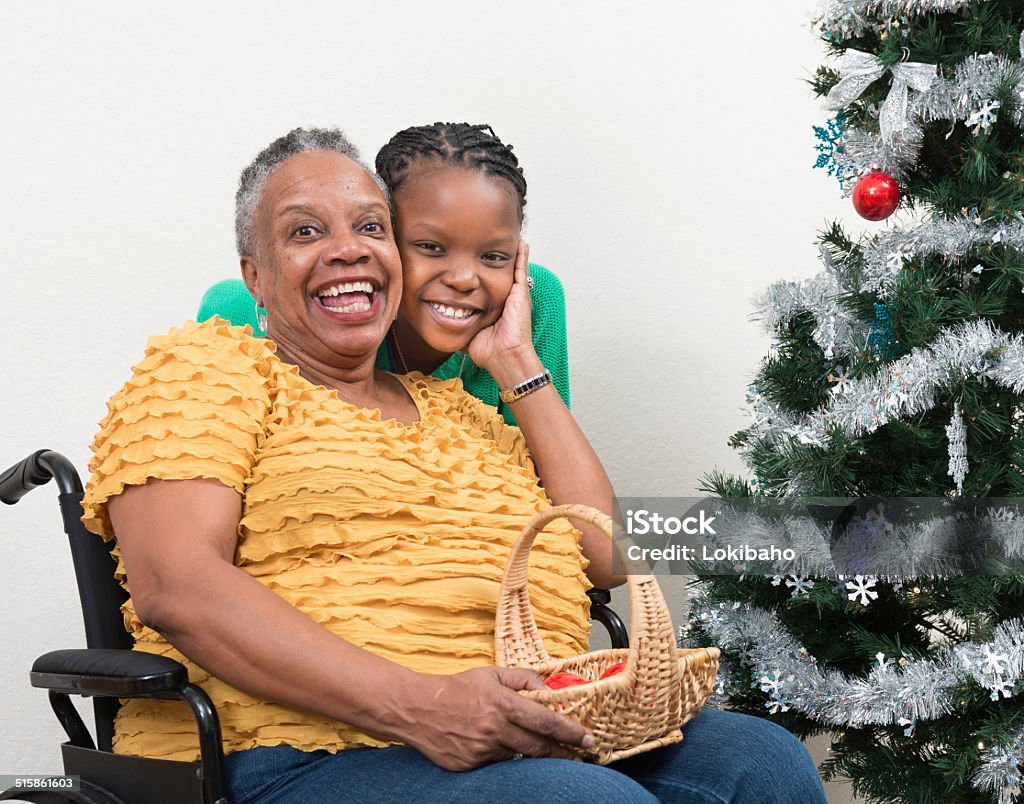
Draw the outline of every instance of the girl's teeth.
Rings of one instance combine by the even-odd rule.
[[[475,311],[471,310],[454,308],[450,306],[442,305],[431,303],[432,307],[444,316],[455,319],[461,319],[466,318],[474,314]]]
[[[339,307],[330,307],[329,309],[334,312],[344,313],[355,312],[361,312],[368,311],[371,306],[369,303],[361,302],[357,302],[350,305]]]

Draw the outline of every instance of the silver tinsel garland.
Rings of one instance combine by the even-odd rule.
[[[884,231],[867,240],[862,247],[864,266],[856,288],[852,287],[850,277],[838,270],[825,247],[820,247],[825,269],[817,275],[800,283],[783,281],[775,283],[753,299],[754,317],[761,319],[768,333],[774,337],[798,312],[809,311],[816,320],[815,340],[828,358],[837,347],[841,355],[864,345],[863,325],[839,306],[836,299],[843,291],[853,289],[876,293],[883,299],[890,297],[906,260],[922,257],[940,256],[951,265],[974,255],[980,249],[998,246],[1012,250],[1024,257],[1024,220],[1016,218],[995,222],[982,220],[978,215],[969,213],[949,218],[940,218],[904,229],[895,228]]]
[[[994,746],[983,752],[981,765],[973,779],[973,784],[976,788],[996,792],[998,804],[1011,804],[1020,796],[1022,779],[1020,766],[1024,759],[1024,727],[1016,731],[1014,735],[1007,743]]]
[[[865,678],[847,676],[835,670],[822,671],[816,661],[771,612],[745,604],[711,604],[699,598],[691,605],[691,619],[720,647],[739,656],[743,668],[726,667],[725,680],[715,697],[725,698],[730,684],[740,684],[745,675],[770,698],[765,706],[772,712],[794,710],[813,720],[839,728],[855,728],[870,725],[905,726],[904,734],[910,737],[918,721],[935,719],[957,711],[956,692],[970,680],[989,691],[993,700],[1015,696],[1024,677],[1024,622],[1009,619],[996,627],[992,640],[984,643],[963,643],[938,651],[934,658],[876,655],[876,664]],[[976,788],[999,791],[999,803],[1015,801],[1020,785],[1019,763],[1024,760],[1024,731],[1008,743],[988,748],[973,783]]]
[[[966,642],[938,651],[933,659],[878,655],[877,664],[866,677],[851,677],[834,670],[822,670],[814,659],[771,612],[746,604],[711,604],[701,598],[692,603],[691,616],[715,644],[732,653],[743,652],[754,679],[770,676],[778,680],[769,690],[772,698],[814,720],[836,727],[853,728],[869,725],[891,725],[936,719],[956,710],[955,693],[967,682],[973,680],[996,700],[1016,696],[1024,675],[1024,622],[1013,618],[996,627],[992,640],[984,643]]]
[[[941,256],[951,264],[968,256],[982,248],[1000,245],[1024,256],[1024,220],[1013,218],[996,222],[982,220],[978,215],[969,213],[951,218],[941,218],[905,229],[894,228],[883,232],[870,239],[863,247],[865,263],[861,280],[861,289],[870,292],[875,291],[882,298],[888,298],[904,266],[904,261],[921,257]]]
[[[767,439],[780,445],[793,438],[804,444],[824,445],[829,443],[829,431],[838,430],[853,438],[872,432],[891,421],[925,412],[935,406],[937,393],[963,377],[990,380],[1017,393],[1024,392],[1024,335],[1011,336],[998,330],[987,320],[978,320],[943,329],[929,347],[915,349],[873,375],[847,381],[845,393],[834,395],[830,404],[799,421],[764,419],[755,404],[750,442]]]
[[[971,3],[980,4],[987,0],[826,0],[812,20],[812,24],[831,37],[848,38],[872,29],[888,30],[893,24],[931,13],[948,13],[958,11]]]
[[[775,283],[753,299],[755,311],[751,317],[761,319],[767,332],[772,335],[777,335],[798,312],[810,311],[815,318],[816,326],[813,336],[816,343],[821,346],[825,357],[831,359],[837,348],[844,353],[862,345],[861,322],[853,315],[844,310],[837,302],[847,278],[837,269],[827,249],[823,246],[819,249],[826,270],[803,282],[782,281]]]
[[[997,90],[1006,86],[1015,87],[1020,85],[1022,80],[1022,64],[1003,55],[990,53],[981,55],[973,55],[955,67],[953,77],[949,79],[939,77],[926,92],[917,94],[911,105],[911,112],[923,122],[942,120],[966,120],[987,101],[995,97]],[[1019,105],[1014,120],[1019,126],[1022,122]]]
[[[835,149],[834,161],[838,171],[843,178],[841,184],[844,195],[850,195],[865,168],[875,167],[884,171],[898,181],[904,177],[916,162],[919,151],[918,144],[899,139],[887,144],[879,135],[851,127],[845,131],[842,148]]]

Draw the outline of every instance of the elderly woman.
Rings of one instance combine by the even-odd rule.
[[[473,353],[509,394],[521,432],[451,381],[376,372],[374,356],[397,311],[402,279],[386,198],[339,131],[295,131],[268,147],[243,174],[237,202],[243,277],[267,315],[269,341],[215,320],[153,339],[129,382],[114,396],[96,441],[85,505],[85,524],[118,543],[120,571],[131,594],[125,617],[138,649],[174,656],[210,694],[221,717],[231,796],[241,802],[521,800],[525,789],[552,801],[644,801],[661,800],[823,801],[814,767],[795,738],[763,720],[706,712],[687,727],[685,743],[604,768],[570,761],[566,746],[589,747],[593,739],[579,725],[516,694],[542,685],[534,672],[493,668],[493,613],[499,580],[512,542],[529,515],[553,502],[581,501],[609,511],[612,494],[605,472],[552,386],[536,379],[543,372],[524,327],[500,317]],[[565,524],[544,534],[531,563],[531,589],[539,626],[553,656],[584,651],[588,636],[585,593],[590,584],[612,585],[611,548],[603,534]],[[116,725],[115,751],[159,757],[192,759],[198,751],[188,716],[172,704],[131,700],[123,706]],[[525,254],[520,254],[512,293],[525,294]]]

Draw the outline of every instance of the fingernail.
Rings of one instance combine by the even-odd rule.
[[[593,735],[587,734],[583,739],[581,743],[581,747],[585,749],[592,748],[595,744],[595,739]]]

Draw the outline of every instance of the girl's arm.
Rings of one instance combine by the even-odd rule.
[[[513,402],[509,406],[522,432],[547,495],[554,504],[583,503],[612,515],[614,505],[614,491],[602,464],[552,383]],[[527,284],[528,245],[521,242],[516,257],[514,282],[501,317],[495,324],[479,333],[469,345],[470,358],[493,375],[500,389],[508,389],[542,372],[544,368],[532,342],[530,330],[530,299]],[[621,584],[625,577],[612,574],[612,544],[606,535],[592,525],[577,522],[583,537],[582,548],[590,563],[586,573],[593,585],[605,588]]]

